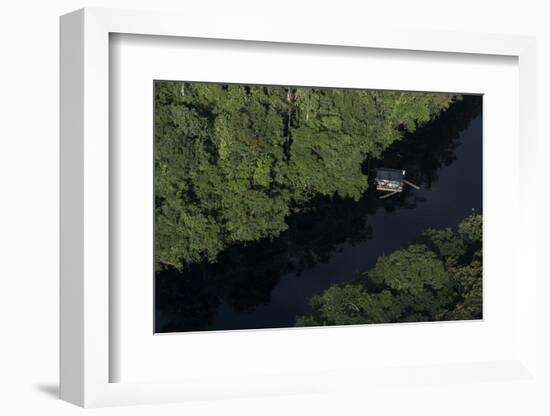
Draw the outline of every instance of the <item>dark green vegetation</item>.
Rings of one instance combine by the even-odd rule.
[[[343,201],[360,201],[368,187],[368,178],[364,162],[369,158],[377,158],[403,135],[432,120],[459,98],[449,94],[367,91],[354,90],[227,85],[157,81],[155,85],[155,201],[156,265],[157,271],[176,273],[206,262],[215,264],[222,252],[236,246],[277,238],[287,230],[289,215],[304,211],[315,198],[337,198]]]
[[[481,217],[459,230],[444,230],[457,224],[474,207],[481,213],[481,97],[434,94],[203,84],[160,81],[155,83],[156,261],[155,294],[155,331],[160,332],[281,327],[299,325],[321,325],[481,318],[481,238],[475,243],[475,230],[481,231]],[[369,175],[376,167],[407,168],[407,177],[423,188],[419,191],[407,187],[401,194],[381,201]],[[421,232],[429,227],[443,230]]]
[[[370,271],[361,273],[357,279],[348,283],[333,285],[322,294],[312,298],[310,302],[311,312],[297,319],[297,326],[330,325],[404,322],[474,319],[482,319],[482,215],[472,214],[459,224],[458,230],[454,231],[449,228],[441,230],[427,229],[415,242],[404,248],[379,258],[375,266]]]

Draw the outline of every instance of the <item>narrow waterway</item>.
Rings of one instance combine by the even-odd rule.
[[[334,199],[314,200],[306,211],[288,218],[289,229],[278,238],[226,250],[215,265],[197,265],[183,273],[165,273],[156,277],[156,332],[175,332],[195,330],[223,330],[282,327],[294,326],[296,317],[307,312],[309,299],[334,284],[355,279],[358,272],[370,269],[379,257],[405,246],[428,228],[454,227],[472,211],[482,212],[482,120],[480,96],[466,96],[463,101],[455,104],[437,119],[396,143],[384,153],[380,159],[365,162],[365,172],[371,172],[376,167],[407,169],[407,179],[421,186],[420,191],[409,187],[401,194],[382,200],[372,186],[359,202]]]

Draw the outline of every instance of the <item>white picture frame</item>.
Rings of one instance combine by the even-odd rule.
[[[270,394],[334,391],[344,389],[359,389],[363,386],[394,382],[411,374],[411,368],[395,369],[385,367],[369,370],[331,369],[330,376],[321,379],[314,374],[281,373],[262,380],[238,378],[233,374],[221,374],[214,380],[206,376],[174,381],[113,382],[109,367],[119,358],[111,348],[110,313],[115,307],[109,278],[112,265],[110,258],[110,185],[109,128],[109,35],[115,33],[256,42],[275,42],[283,44],[317,45],[392,50],[424,51],[446,54],[490,55],[517,57],[519,70],[519,134],[520,140],[519,165],[517,268],[523,272],[517,294],[517,347],[508,359],[457,364],[452,362],[425,365],[422,361],[414,369],[414,376],[426,383],[456,379],[475,384],[484,380],[491,373],[491,381],[500,374],[503,380],[537,383],[536,293],[535,246],[534,185],[526,169],[534,166],[535,118],[535,42],[533,38],[503,35],[410,31],[365,29],[359,33],[343,31],[329,35],[314,26],[307,33],[291,27],[282,30],[268,25],[235,32],[230,22],[220,21],[208,28],[202,22],[174,14],[96,9],[83,9],[61,17],[61,361],[61,398],[81,406],[98,406],[179,401],[200,398],[236,397]]]

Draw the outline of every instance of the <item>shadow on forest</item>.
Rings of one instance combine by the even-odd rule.
[[[237,245],[223,250],[215,264],[204,263],[191,265],[185,271],[167,270],[157,273],[155,284],[156,332],[176,332],[208,329],[222,300],[238,311],[253,311],[257,305],[269,303],[272,291],[284,274],[291,273],[299,274],[320,262],[327,262],[343,243],[353,245],[372,239],[372,233],[367,221],[368,215],[381,208],[390,212],[400,209],[412,209],[424,200],[408,186],[398,197],[380,200],[372,185],[360,201],[332,198],[316,198],[301,212],[287,218],[288,230],[275,239],[258,241],[247,245]],[[395,143],[383,153],[381,158],[365,163],[364,169],[367,173],[377,167],[406,168],[408,179],[425,189],[430,189],[433,183],[437,181],[440,168],[450,165],[456,159],[455,151],[459,144],[460,134],[481,111],[481,100],[476,96],[464,96],[463,100],[455,103],[434,121]]]

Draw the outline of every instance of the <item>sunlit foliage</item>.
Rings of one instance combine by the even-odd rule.
[[[206,261],[215,262],[220,252],[230,245],[277,237],[288,227],[285,221],[291,212],[300,211],[305,204],[316,196],[349,198],[358,201],[368,187],[368,180],[362,166],[369,156],[376,157],[404,134],[431,120],[450,105],[458,97],[446,94],[252,86],[156,81],[155,86],[155,178],[156,242],[157,270],[169,267],[181,269],[190,264]]]

